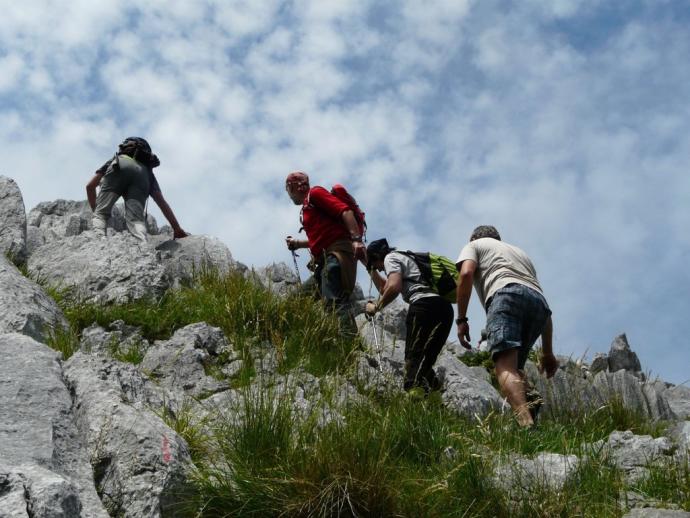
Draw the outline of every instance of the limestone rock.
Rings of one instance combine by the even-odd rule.
[[[690,518],[690,512],[679,510],[649,508],[648,508],[635,508],[623,516],[623,518]]]
[[[76,235],[85,230],[91,229],[92,211],[86,200],[82,201],[77,201],[58,199],[58,200],[40,203],[29,212],[28,217],[28,225],[42,229],[44,231],[51,230],[53,239],[59,239],[69,235]]]
[[[322,427],[333,421],[344,422],[340,410],[348,405],[361,403],[365,401],[353,385],[344,379],[327,376],[323,378],[317,378],[301,370],[297,370],[287,375],[267,375],[257,376],[252,384],[246,387],[216,394],[200,402],[208,412],[206,418],[211,420],[220,417],[226,426],[229,420],[237,424],[248,416],[247,412],[257,408],[269,409],[275,413],[275,418],[280,418],[279,413],[287,411],[301,419],[309,419],[318,427]]]
[[[435,369],[443,384],[444,390],[442,394],[442,399],[446,407],[458,413],[470,417],[487,415],[491,410],[501,408],[502,398],[493,386],[487,381],[484,368],[480,372],[465,365],[454,355],[446,351],[442,351],[435,364]]]
[[[53,299],[47,296],[37,284],[24,276],[0,253],[0,316],[0,332],[17,332],[31,337],[39,341],[45,341],[50,331],[57,326],[66,327],[67,323],[61,311]]]
[[[678,452],[679,456],[687,456],[690,462],[690,421],[681,421],[673,427],[670,434],[678,446]]]
[[[679,419],[690,419],[690,387],[683,385],[678,385],[667,389],[664,393],[663,393],[670,407]]]
[[[624,406],[638,411],[653,420],[669,420],[675,417],[663,393],[655,383],[649,383],[641,380],[626,370],[619,370],[611,373],[599,373],[592,379],[592,385],[598,393],[601,403],[610,401],[616,398],[620,399]]]
[[[26,252],[28,257],[38,248],[51,241],[58,240],[56,233],[49,229],[43,229],[35,226],[27,225]]]
[[[597,353],[594,358],[590,366],[590,370],[591,374],[595,374],[599,372],[608,370],[608,356],[601,353]]]
[[[11,469],[0,467],[0,486],[2,490],[0,498],[0,517],[10,516],[32,518],[36,517],[57,518],[73,518],[91,516],[83,512],[77,488],[67,479],[51,471],[36,465],[22,465]],[[96,516],[106,516],[105,511],[101,509]]]
[[[294,267],[290,268],[285,262],[273,263],[267,266],[254,271],[254,278],[263,286],[279,294],[286,294],[300,287]]]
[[[20,485],[24,487],[25,504],[23,509],[33,509],[29,516],[81,516],[66,511],[81,508],[82,516],[107,517],[97,496],[90,464],[72,417],[72,402],[69,391],[64,383],[58,356],[56,352],[26,336],[12,333],[0,335],[0,350],[4,359],[0,364],[0,466],[0,480],[9,481],[11,489],[9,496],[0,489],[0,504],[1,511],[17,500]],[[47,512],[64,506],[64,514]]]
[[[656,383],[643,381],[628,371],[622,370],[613,373],[601,371],[591,378],[571,374],[559,369],[551,379],[547,379],[539,373],[536,366],[531,362],[527,362],[525,369],[527,376],[544,398],[543,413],[553,415],[560,412],[591,412],[615,400],[620,401],[625,407],[633,409],[654,420],[673,419],[674,415],[661,389]]]
[[[367,350],[361,353],[357,364],[356,375],[358,381],[367,390],[379,392],[392,388],[402,390],[402,381],[404,373],[404,340],[393,335],[384,328],[385,322],[383,314],[377,314],[372,321],[363,314],[359,314],[355,319],[359,334],[367,346]]]
[[[193,397],[198,398],[229,389],[229,384],[224,381],[220,381],[206,374],[206,370],[220,353],[229,351],[230,347],[221,329],[214,327],[202,322],[186,326],[178,330],[168,341],[156,341],[153,346],[148,349],[141,365],[142,369],[163,386],[169,388],[180,388]]]
[[[93,213],[87,201],[77,201],[58,199],[58,200],[40,203],[29,212],[28,218],[29,232],[31,236],[29,249],[31,253],[42,244],[58,240],[71,236],[76,236],[93,228],[92,220]],[[108,221],[108,234],[126,232],[126,226],[123,203],[117,203],[112,210],[111,217]],[[152,235],[158,234],[158,226],[152,215],[147,214],[146,223],[148,233]]]
[[[142,243],[127,233],[120,233],[108,238],[98,237],[91,231],[76,236],[66,237],[59,241],[50,242],[34,251],[28,260],[28,268],[31,273],[43,279],[50,285],[69,289],[74,297],[90,302],[103,303],[115,302],[119,303],[146,298],[159,298],[171,284],[171,280],[157,252],[146,243]]]
[[[81,334],[80,345],[80,350],[86,353],[109,356],[113,356],[114,352],[124,352],[134,348],[139,349],[143,355],[149,346],[148,341],[142,337],[140,330],[133,326],[126,325],[121,319],[112,323],[110,326],[111,331],[107,331],[96,324],[83,329]]]
[[[519,487],[523,490],[528,491],[538,488],[547,488],[557,492],[565,483],[569,475],[575,471],[580,463],[576,455],[565,455],[545,452],[541,452],[533,458],[525,457],[517,454],[498,463],[494,471],[494,480],[497,485],[507,492],[514,491]]]
[[[0,223],[0,255],[8,254],[16,263],[23,263],[26,258],[26,244],[27,224],[24,204],[21,192],[15,181],[9,178],[0,175]]]
[[[207,269],[211,269],[223,274],[240,265],[233,260],[230,249],[219,239],[210,236],[194,235],[175,240],[171,239],[160,241],[164,236],[150,238],[151,243],[159,254],[168,276],[176,286],[192,279],[193,275]]]
[[[628,482],[634,482],[645,476],[649,464],[663,460],[670,460],[674,450],[673,442],[668,437],[653,438],[647,435],[639,436],[628,430],[623,432],[615,431],[610,434],[607,440],[598,441],[592,444],[593,451],[599,451],[602,447],[609,455],[618,468],[622,470]]]
[[[150,408],[157,408],[150,399],[153,391],[148,387],[150,383],[132,366],[78,352],[65,365],[65,377],[74,395],[76,421],[92,463],[97,490],[110,515],[121,515],[135,518],[173,516],[181,501],[185,500],[186,480],[192,464],[186,442],[164,423]]]
[[[396,299],[396,300],[384,308],[381,313],[383,316],[383,328],[392,335],[404,341],[406,334],[406,319],[409,306],[400,299]]]
[[[625,334],[621,334],[615,338],[611,345],[611,346],[608,356],[609,371],[614,372],[619,370],[623,370],[635,372],[641,372],[641,367],[640,362],[636,354],[631,349]]]

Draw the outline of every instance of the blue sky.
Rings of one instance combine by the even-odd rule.
[[[246,1],[78,1],[62,4],[39,0],[23,3],[1,1],[0,36],[0,172],[18,180],[28,209],[43,200],[84,198],[84,184],[126,135],[144,135],[163,162],[156,175],[185,230],[223,238],[237,259],[256,266],[290,258],[281,239],[298,231],[298,211],[283,192],[283,178],[294,169],[306,170],[316,184],[346,183],[367,213],[370,240],[384,236],[395,246],[456,256],[476,224],[495,224],[506,240],[526,250],[533,259],[554,313],[556,352],[576,357],[606,350],[617,333],[626,332],[645,369],[677,384],[690,378],[689,264],[690,260],[690,87],[690,10],[685,2],[568,0],[394,2]],[[475,298],[469,315],[476,337],[484,317]]]

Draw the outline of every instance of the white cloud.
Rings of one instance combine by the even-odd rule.
[[[42,199],[82,198],[89,175],[110,156],[121,138],[137,133],[148,138],[163,162],[156,175],[184,228],[224,238],[239,260],[257,264],[290,259],[281,240],[297,231],[299,211],[283,192],[283,179],[290,170],[304,169],[320,184],[346,183],[367,212],[371,238],[385,235],[402,248],[429,248],[455,257],[475,224],[495,223],[506,237],[532,254],[557,315],[556,337],[567,352],[591,345],[603,350],[616,332],[629,329],[651,348],[653,331],[636,324],[649,319],[645,305],[670,278],[680,278],[681,293],[690,283],[683,273],[690,245],[685,223],[690,218],[688,168],[690,142],[687,56],[690,48],[687,30],[661,12],[624,10],[624,19],[603,20],[598,1],[524,2],[507,11],[494,1],[407,2],[394,6],[364,1],[230,2],[76,2],[66,7],[47,2],[5,5],[0,30],[4,48],[0,58],[0,144],[7,174],[18,179],[29,208]],[[690,331],[684,322],[687,303],[680,302],[675,317],[664,314],[659,327],[669,344]],[[578,33],[592,18],[608,30],[597,40]],[[481,322],[480,310],[474,305],[471,320]]]

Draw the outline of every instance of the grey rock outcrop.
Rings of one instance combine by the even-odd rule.
[[[59,199],[54,201],[40,203],[29,212],[27,218],[28,230],[31,235],[30,253],[43,244],[70,236],[74,236],[93,228],[91,223],[92,213],[87,201],[75,201]]]
[[[34,251],[28,260],[28,268],[31,273],[45,280],[50,285],[70,290],[73,296],[82,300],[97,303],[124,302],[145,298],[159,298],[171,284],[171,280],[167,274],[164,266],[155,250],[127,233],[120,233],[108,238],[98,237],[90,232],[48,243]]]
[[[385,329],[384,315],[378,314],[371,321],[363,313],[355,318],[359,334],[367,346],[367,350],[360,353],[356,376],[359,382],[366,390],[375,391],[380,391],[388,389],[402,389],[402,378],[404,374],[404,340],[392,334]]]
[[[616,372],[620,370],[630,371],[636,373],[641,371],[641,365],[636,353],[632,351],[625,334],[621,334],[615,338],[611,345],[608,355],[608,366],[610,372]]]
[[[76,518],[84,516],[77,488],[68,480],[58,474],[36,465],[30,465],[11,468],[0,467],[0,517],[53,518]],[[103,510],[99,516],[107,516]]]
[[[109,359],[86,355],[78,351],[65,365],[65,377],[74,395],[75,405],[75,418],[93,467],[96,487],[104,505],[110,514],[139,518],[174,516],[187,490],[186,480],[192,464],[187,445],[151,408],[155,408],[156,393],[136,368]]]
[[[671,430],[670,436],[673,438],[678,446],[678,455],[681,457],[685,455],[690,463],[690,421],[681,421],[674,426]]]
[[[113,356],[114,353],[129,351],[134,348],[138,349],[143,356],[149,345],[148,341],[142,337],[140,330],[136,327],[125,324],[121,319],[110,324],[110,332],[95,324],[83,329],[81,334],[80,345],[80,350],[84,352],[98,355]]]
[[[678,385],[664,390],[663,394],[667,400],[670,407],[677,417],[681,419],[690,419],[690,387],[683,385]]]
[[[296,272],[283,261],[278,263],[274,263],[254,271],[254,278],[263,286],[279,294],[287,294],[299,287],[300,285]]]
[[[609,366],[608,363],[608,356],[601,353],[597,353],[594,358],[590,366],[590,372],[593,374],[603,371],[607,371]]]
[[[501,408],[503,400],[497,391],[487,380],[483,373],[478,373],[478,371],[467,366],[454,355],[447,351],[442,351],[436,362],[435,370],[442,381],[445,389],[442,395],[442,399],[447,408],[469,417],[480,416],[485,416],[492,410]]]
[[[17,332],[31,337],[39,341],[45,341],[51,330],[58,326],[67,327],[66,320],[54,300],[47,296],[37,284],[23,276],[4,256],[0,254],[0,309],[0,332]]]
[[[29,238],[29,255],[37,248],[47,243],[62,239],[66,237],[75,236],[93,229],[92,219],[93,213],[87,201],[59,200],[40,203],[30,211],[27,218]],[[124,214],[124,207],[122,203],[118,203],[113,208],[111,216],[108,221],[108,230],[110,234],[126,231],[126,224]],[[149,214],[146,219],[147,231],[153,235],[158,234],[158,227],[154,217]]]
[[[26,244],[27,224],[24,204],[21,192],[15,181],[9,178],[0,175],[0,255],[8,254],[12,259],[18,263],[24,262],[26,258]]]
[[[563,486],[567,479],[577,468],[579,464],[578,456],[542,452],[532,458],[516,455],[498,463],[494,471],[494,480],[497,486],[508,492],[519,490],[528,491],[538,488],[547,488],[556,492]]]
[[[106,238],[97,236],[93,231],[48,242],[34,250],[28,261],[28,268],[31,273],[43,279],[50,285],[69,290],[74,298],[94,303],[120,303],[142,299],[158,299],[167,290],[192,279],[193,274],[209,266],[222,273],[241,266],[233,260],[229,249],[219,240],[205,236],[192,236],[178,240],[151,239],[151,243],[141,243],[126,232],[117,233]]]
[[[404,341],[406,333],[406,319],[409,306],[400,299],[397,299],[382,310],[383,320],[383,328],[390,334],[403,340]]]
[[[621,469],[629,482],[634,482],[643,477],[647,472],[648,466],[653,463],[666,460],[671,460],[674,450],[674,445],[668,437],[653,438],[647,435],[639,436],[628,430],[623,432],[615,431],[610,434],[607,440],[598,441],[592,444],[593,451],[598,451],[602,449],[607,453],[619,469]]]
[[[653,382],[646,382],[626,370],[620,370],[614,373],[601,371],[591,378],[569,373],[559,369],[551,379],[547,380],[539,374],[536,365],[528,361],[525,370],[528,377],[544,398],[543,413],[571,412],[591,412],[604,405],[618,401],[626,407],[634,410],[654,420],[674,419],[674,415],[659,385]]]
[[[163,240],[164,236],[151,237],[151,243],[159,254],[167,275],[171,279],[173,287],[192,279],[195,273],[199,273],[209,268],[224,275],[232,269],[241,269],[245,267],[233,260],[231,253],[227,246],[218,239],[210,236],[200,235],[195,235],[176,240],[168,239]]]
[[[648,508],[635,508],[623,516],[623,518],[690,518],[690,512],[679,510],[649,508]]]
[[[176,331],[168,341],[157,341],[148,349],[140,367],[164,387],[172,389],[181,389],[191,397],[200,398],[228,389],[230,385],[225,381],[220,381],[206,374],[207,370],[221,352],[229,355],[231,348],[221,329],[214,327],[202,322],[186,326]]]
[[[25,336],[13,333],[0,335],[0,349],[4,358],[0,365],[0,467],[0,480],[5,479],[10,487],[9,495],[0,490],[0,503],[10,505],[24,501],[24,510],[32,509],[30,516],[107,517],[96,493],[92,471],[79,434],[72,418],[72,399],[63,379],[57,352]],[[62,507],[65,514],[48,512]],[[22,486],[24,490],[23,501],[20,494]]]
[[[345,379],[327,376],[319,378],[299,370],[287,375],[274,374],[258,376],[250,386],[215,394],[200,403],[208,412],[206,419],[216,419],[220,417],[226,426],[230,422],[238,423],[247,417],[247,413],[259,408],[272,411],[275,419],[285,418],[287,413],[302,420],[310,420],[316,427],[322,427],[334,421],[344,422],[340,410],[349,405],[363,403],[366,399],[359,394],[354,386]]]

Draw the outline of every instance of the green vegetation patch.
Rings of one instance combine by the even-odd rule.
[[[225,275],[208,270],[198,274],[189,286],[169,291],[159,300],[141,300],[124,304],[102,305],[75,301],[65,292],[51,290],[51,294],[57,301],[71,325],[71,332],[66,336],[56,336],[51,342],[51,346],[62,349],[66,359],[79,345],[67,344],[68,338],[77,340],[82,330],[95,322],[104,328],[116,320],[122,320],[126,323],[140,328],[143,336],[148,340],[167,339],[178,329],[192,323],[203,321],[221,328],[234,347],[245,353],[257,344],[270,343],[275,348],[280,370],[285,372],[299,365],[316,375],[342,370],[350,365],[354,351],[362,346],[358,338],[351,338],[340,332],[338,319],[334,314],[324,311],[323,305],[309,297],[299,295],[279,296],[238,272],[231,272]],[[136,359],[136,351],[120,351],[121,356]],[[242,385],[252,370],[248,367],[240,376]]]

